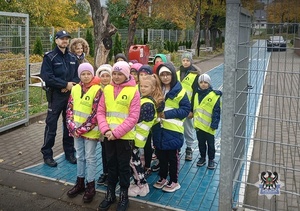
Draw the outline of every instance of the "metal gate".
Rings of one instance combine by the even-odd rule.
[[[29,116],[28,112],[29,98],[28,84],[29,50],[29,18],[28,14],[11,13],[5,12],[0,12],[0,133],[14,127],[28,122]]]
[[[248,13],[241,8],[239,0],[226,0],[225,62],[223,96],[220,183],[220,195],[219,206],[220,210],[242,209],[246,208],[256,210],[300,210],[300,90],[300,55],[297,54],[300,46],[299,37],[299,23],[265,23],[253,34],[253,26],[258,26],[251,19]],[[251,39],[250,34],[255,35]]]

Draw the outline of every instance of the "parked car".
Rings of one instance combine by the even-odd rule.
[[[286,40],[281,36],[270,36],[270,37],[267,41],[267,50],[268,52],[277,50],[278,51],[286,51]]]

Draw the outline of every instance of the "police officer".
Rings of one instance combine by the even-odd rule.
[[[48,111],[47,113],[46,124],[44,135],[44,142],[41,150],[44,159],[44,163],[51,167],[57,167],[57,162],[53,158],[53,154],[52,147],[54,146],[58,120],[61,113],[62,113],[63,129],[63,148],[65,153],[65,157],[70,163],[74,164],[78,163],[74,155],[75,150],[74,147],[74,140],[69,134],[66,124],[66,108],[71,89],[79,80],[77,70],[79,65],[75,56],[69,52],[68,48],[70,36],[67,32],[62,30],[57,32],[55,38],[56,45],[55,49],[45,54],[43,60],[41,71],[41,78],[45,81],[47,89]]]

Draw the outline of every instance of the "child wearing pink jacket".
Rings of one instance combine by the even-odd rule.
[[[105,198],[99,205],[99,210],[107,210],[116,201],[115,190],[116,186],[119,180],[120,190],[120,197],[117,210],[127,210],[129,204],[128,195],[128,190],[130,183],[131,172],[130,163],[131,154],[133,145],[133,141],[135,137],[135,132],[134,128],[138,121],[140,112],[140,96],[139,92],[136,88],[136,84],[134,78],[130,74],[130,67],[128,63],[124,61],[119,61],[114,64],[112,71],[112,82],[103,89],[103,95],[102,95],[98,106],[97,117],[99,128],[104,137],[104,142],[105,146],[108,170],[108,181],[107,192]]]

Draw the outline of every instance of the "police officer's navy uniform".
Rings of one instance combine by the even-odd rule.
[[[63,148],[67,159],[74,156],[74,141],[73,137],[70,137],[66,124],[66,109],[68,100],[70,95],[70,91],[64,93],[60,90],[67,87],[68,82],[73,82],[77,83],[81,80],[78,77],[77,68],[78,70],[78,62],[75,56],[69,52],[67,47],[64,54],[56,45],[54,50],[46,53],[44,56],[42,65],[41,70],[41,75],[47,86],[51,91],[51,98],[48,103],[48,111],[46,121],[46,125],[44,135],[44,143],[41,149],[43,156],[44,160],[53,158],[53,154],[52,147],[54,146],[58,120],[61,113],[63,118]]]

